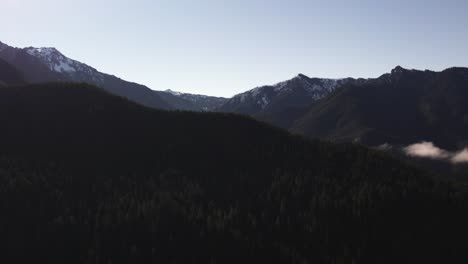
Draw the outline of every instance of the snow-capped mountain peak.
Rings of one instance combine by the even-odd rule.
[[[242,103],[255,104],[260,109],[264,109],[277,98],[283,98],[287,96],[293,96],[300,95],[312,102],[323,98],[332,92],[338,87],[343,84],[346,83],[347,79],[334,79],[310,78],[303,74],[299,74],[293,78],[273,85],[261,86],[235,96],[230,101],[231,104],[244,104]]]
[[[143,85],[133,82],[126,81],[112,75],[101,72],[86,64],[72,59],[66,56],[55,48],[48,47],[38,48],[33,47],[21,48],[12,47],[0,44],[0,52],[0,59],[1,59],[11,64],[24,74],[24,80],[29,83],[56,82],[74,82],[87,83],[98,87],[112,94],[129,99],[129,100],[143,105],[149,107],[163,109],[174,109],[175,107],[162,99],[158,91],[154,91]]]
[[[65,56],[56,49],[54,48],[35,48],[31,47],[24,50],[31,55],[40,59],[44,63],[52,70],[56,72],[63,73],[72,73],[78,71],[77,66],[82,63],[75,61],[70,59]]]
[[[53,72],[65,75],[69,78],[74,81],[82,82],[86,82],[100,86],[104,82],[105,74],[99,72],[95,69],[85,64],[75,60],[68,58],[55,48],[51,47],[45,47],[39,48],[30,47],[22,49],[30,55],[37,58],[46,66]]]

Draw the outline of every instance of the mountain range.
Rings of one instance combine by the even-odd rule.
[[[113,94],[121,96],[143,105],[154,108],[170,110],[178,109],[180,110],[207,111],[219,105],[223,98],[212,97],[206,96],[202,99],[197,95],[184,94],[184,96],[179,96],[166,92],[153,90],[143,85],[123,80],[113,75],[102,73],[90,66],[67,57],[55,48],[15,48],[0,42],[0,59],[12,65],[24,75],[24,80],[29,83],[40,83],[54,81],[83,82],[95,85]]]
[[[340,141],[358,141],[364,144],[372,146],[383,144],[400,145],[406,145],[422,141],[429,141],[443,148],[456,149],[468,146],[468,106],[466,102],[468,98],[468,68],[451,68],[441,72],[409,70],[398,67],[378,78],[369,80],[359,85],[350,83],[345,85],[329,97],[309,106],[304,114],[293,123],[291,130],[312,137],[327,138]]]
[[[468,68],[451,68],[441,72],[412,70],[405,69],[399,66],[377,78],[346,78],[342,79],[310,78],[303,74],[299,74],[293,78],[273,85],[261,86],[229,98],[216,97],[183,93],[170,90],[156,91],[142,85],[122,80],[114,76],[102,73],[83,63],[70,59],[54,48],[14,48],[0,42],[0,70],[4,84],[41,83],[53,81],[66,82],[83,82],[95,85],[111,93],[152,108],[170,110],[226,112],[248,115],[254,118],[311,138],[318,138],[341,142],[355,142],[374,147],[385,145],[401,147],[420,142],[430,142],[442,148],[454,151],[468,147],[468,110],[464,103],[468,98]]]
[[[468,146],[468,108],[465,103],[468,99],[468,68],[451,68],[441,72],[410,70],[398,66],[389,72],[377,78],[365,79],[328,79],[310,78],[301,74],[294,78],[276,85],[260,87],[232,97],[218,111],[232,112],[250,115],[255,118],[312,138],[319,138],[341,142],[357,142],[370,146],[377,146],[385,144],[404,146],[423,141],[431,142],[443,148],[457,150]]]

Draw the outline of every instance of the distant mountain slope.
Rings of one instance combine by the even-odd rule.
[[[22,49],[14,48],[0,42],[0,58],[3,59],[13,65],[22,72],[27,82],[34,83],[53,81],[65,81],[84,82],[98,86],[116,95],[122,96],[146,106],[155,108],[166,109],[173,109],[172,106],[161,98],[158,93],[145,86],[139,84],[126,81],[111,75],[102,73],[91,67],[85,64],[66,57],[54,48],[28,48]]]
[[[406,145],[422,141],[430,141],[443,148],[456,149],[466,145],[468,141],[468,80],[468,68],[451,68],[441,72],[409,70],[397,66],[392,72],[358,86],[351,83],[344,86],[332,96],[311,106],[303,116],[298,119],[291,130],[312,137],[327,138],[340,141],[359,141],[368,145],[376,145],[385,143]]]
[[[217,97],[202,95],[185,93],[177,92],[171,90],[167,90],[160,93],[160,95],[168,102],[172,104],[175,108],[184,110],[207,111],[215,111],[223,104],[228,100],[227,98]]]
[[[468,196],[462,188],[434,180],[428,175],[377,152],[351,144],[339,145],[306,140],[247,117],[230,114],[173,112],[149,109],[86,84],[57,83],[0,89],[0,212],[0,245],[3,250],[2,258],[18,263],[115,263],[389,263],[466,263],[468,246],[465,242],[468,235]]]
[[[24,80],[22,74],[14,67],[10,64],[5,61],[0,59],[0,84],[7,85],[13,85],[24,84]]]
[[[302,114],[306,107],[315,102],[327,96],[338,87],[350,83],[356,83],[362,81],[349,78],[345,79],[328,79],[310,78],[300,73],[299,75],[290,80],[279,83],[275,85],[258,87],[244,93],[236,95],[223,104],[218,110],[222,112],[232,112],[250,115],[258,119],[286,128],[288,128],[296,118]]]

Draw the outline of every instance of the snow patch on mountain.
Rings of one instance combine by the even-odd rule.
[[[325,97],[334,91],[338,87],[346,82],[346,79],[320,79],[316,78],[312,79],[302,74],[299,74],[294,78],[268,86],[261,86],[240,94],[234,96],[231,101],[231,104],[236,103],[240,103],[251,102],[257,105],[259,108],[264,109],[269,105],[276,96],[291,94],[303,89],[311,101],[316,101]]]
[[[173,95],[178,96],[182,95],[183,93],[175,91],[168,89],[164,91]]]
[[[57,72],[74,72],[77,70],[68,64],[62,61],[60,61],[59,64],[55,64],[54,66],[54,70]]]
[[[275,85],[274,84],[274,88],[275,92],[285,91],[285,88],[289,87],[288,86],[288,82],[289,84],[290,80],[286,81],[284,81],[279,83]]]
[[[81,63],[70,59],[66,57],[54,48],[26,48],[26,52],[31,55],[40,59],[44,63],[52,70],[56,72],[63,73],[69,73],[77,71],[76,66]]]
[[[191,102],[197,106],[200,107],[201,110],[206,111],[212,111],[216,109],[222,105],[227,100],[226,98],[209,96],[205,95],[195,94],[186,93],[175,91],[169,89],[164,91],[165,92],[173,95],[183,99],[187,101]]]
[[[68,75],[70,77],[75,81],[81,81],[88,82],[92,83],[96,85],[101,85],[104,81],[105,75],[99,72],[95,69],[83,63],[76,61],[65,56],[59,51],[54,48],[38,48],[30,47],[23,49],[29,54],[37,58],[52,71],[59,73]]]
[[[262,105],[262,109],[263,109],[269,104],[269,100],[265,97],[267,96],[263,96],[262,98],[261,105]]]
[[[194,101],[201,100],[199,99],[213,98],[217,98],[215,97],[211,97],[206,95],[194,94],[186,93],[175,91],[169,89],[164,91],[165,92],[170,93],[170,94]]]

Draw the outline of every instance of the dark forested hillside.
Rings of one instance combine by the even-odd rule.
[[[316,141],[308,141],[249,118],[235,115],[157,111],[145,108],[88,85],[61,83],[0,89],[0,212],[0,250],[7,263],[343,263],[450,263],[467,260],[468,245],[465,241],[468,234],[468,201],[463,187],[433,180],[430,175],[401,163],[380,153],[351,144],[337,145]]]
[[[10,64],[5,61],[0,59],[0,84],[7,85],[13,85],[24,84],[23,76],[22,75],[17,69]]]

